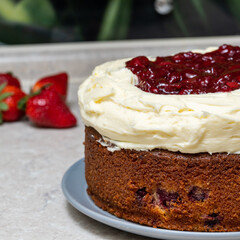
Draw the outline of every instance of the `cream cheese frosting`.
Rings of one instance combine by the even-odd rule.
[[[122,59],[103,64],[95,68],[91,76],[86,79],[79,87],[78,95],[81,115],[85,125],[90,126],[97,130],[106,140],[114,144],[119,148],[127,149],[150,150],[155,148],[166,149],[170,151],[179,151],[183,153],[197,153],[204,152],[213,153],[217,152],[240,153],[240,90],[236,90],[232,92],[184,95],[159,95],[145,92],[134,86],[138,81],[137,77],[129,70],[125,66],[126,59]]]

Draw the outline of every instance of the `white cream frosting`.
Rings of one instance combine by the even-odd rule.
[[[138,82],[137,77],[129,70],[125,66],[126,59],[109,62],[96,67],[91,76],[84,81],[81,85],[78,92],[81,116],[86,126],[90,126],[97,130],[105,139],[115,144],[119,148],[144,150],[158,148],[187,153],[193,153],[206,152],[213,153],[217,152],[240,153],[240,90],[236,90],[228,93],[216,93],[184,95],[159,95],[145,92],[134,86]]]

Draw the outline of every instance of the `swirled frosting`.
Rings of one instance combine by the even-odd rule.
[[[124,66],[127,59],[124,59],[106,63],[96,67],[91,76],[86,79],[81,85],[78,92],[80,111],[83,121],[86,126],[90,126],[97,130],[104,138],[117,146],[117,147],[126,149],[149,150],[156,148],[165,149],[171,151],[179,151],[183,153],[195,153],[204,152],[213,153],[217,152],[240,153],[240,90],[229,92],[183,95],[161,95],[144,92],[135,86],[138,80],[136,76]]]

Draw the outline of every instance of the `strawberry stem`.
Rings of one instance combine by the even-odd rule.
[[[9,71],[5,73],[9,75],[12,76],[13,76],[13,72]]]

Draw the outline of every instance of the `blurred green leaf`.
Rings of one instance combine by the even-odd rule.
[[[239,15],[240,9],[240,1],[238,0],[226,0],[226,2],[231,12],[238,21],[240,21],[240,13]]]
[[[173,13],[175,20],[177,23],[180,29],[185,36],[189,36],[190,35],[186,25],[183,19],[183,17],[179,10],[178,0],[174,0],[174,4]]]
[[[11,0],[0,0],[0,16],[4,19],[9,20],[14,17],[14,11],[15,3]]]
[[[19,23],[15,23],[1,20],[0,23],[0,41],[8,44],[25,43],[36,43],[49,42],[51,38],[51,32],[48,30],[28,25],[28,26]]]
[[[209,26],[206,14],[205,13],[204,6],[203,8],[204,1],[200,0],[191,0],[191,1],[197,12],[200,17],[201,21],[202,21],[206,28],[209,28]]]
[[[53,27],[56,22],[56,14],[49,0],[21,0],[17,5],[15,11],[16,20],[23,23],[36,25],[44,27]]]
[[[108,39],[112,37],[113,31],[117,22],[118,14],[119,10],[120,12],[121,1],[123,0],[110,0],[106,9],[105,12],[102,24],[99,35],[98,39],[100,40],[104,40]]]
[[[131,16],[132,0],[109,0],[108,4],[105,11],[104,16],[99,34],[98,39],[99,40],[106,40],[123,39],[125,38],[129,27],[130,17]]]
[[[122,39],[126,38],[129,27],[131,16],[132,5],[132,1],[131,0],[127,0],[123,5],[120,18],[120,22],[118,26],[118,29],[115,35],[117,39]]]
[[[54,9],[50,1],[48,0],[22,0],[15,4],[12,0],[0,0],[0,13],[1,17],[5,20],[32,25],[34,25],[49,28],[55,25],[56,21],[56,14]]]
[[[58,42],[64,42],[75,41],[75,37],[73,33],[70,33],[64,29],[60,28],[56,28],[50,29],[19,23],[0,20],[0,41],[4,43],[11,44],[16,44],[37,43]]]

